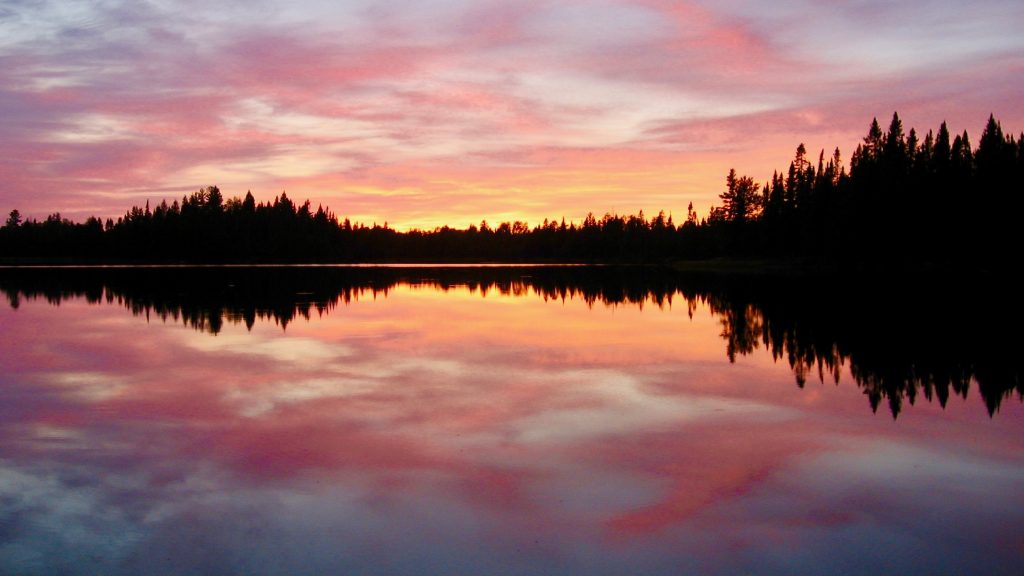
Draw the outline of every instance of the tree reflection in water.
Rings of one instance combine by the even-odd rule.
[[[834,277],[769,277],[682,273],[651,267],[527,266],[459,267],[270,267],[49,268],[0,270],[0,287],[13,309],[24,299],[44,298],[55,306],[70,298],[122,306],[136,315],[181,323],[202,332],[219,333],[225,322],[244,323],[250,330],[257,321],[275,322],[284,329],[295,319],[327,314],[354,299],[384,297],[399,285],[423,286],[442,291],[462,289],[485,296],[491,292],[519,296],[532,294],[548,300],[582,299],[590,305],[672,306],[684,301],[691,315],[699,303],[705,303],[721,321],[726,356],[732,361],[763,346],[791,367],[800,388],[811,378],[838,383],[845,365],[876,411],[884,401],[895,418],[906,402],[913,404],[920,396],[945,406],[951,394],[967,398],[973,382],[992,416],[1005,398],[1024,398],[1018,354],[1024,339],[1018,329],[1022,314],[1007,286],[992,281],[953,287],[941,281],[901,278],[841,281]]]

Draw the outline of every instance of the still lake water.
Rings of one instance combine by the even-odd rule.
[[[955,295],[905,283],[865,283],[680,276],[650,269],[542,268],[323,268],[0,270],[0,398],[0,573],[23,574],[689,574],[1024,574],[1024,406],[1021,402],[1019,310],[998,313],[1001,295],[979,290]]]

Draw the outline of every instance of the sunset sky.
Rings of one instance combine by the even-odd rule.
[[[534,225],[546,218],[581,219],[588,212],[671,212],[681,221],[691,200],[703,215],[722,190],[730,166],[762,182],[787,164],[800,141],[812,151],[840,146],[846,161],[874,115],[885,125],[896,109],[907,127],[927,131],[946,119],[954,131],[969,130],[974,145],[990,112],[1013,134],[1024,130],[1024,6],[1019,0],[935,1],[684,0],[508,1],[423,0],[247,2],[6,0],[0,6],[0,209],[39,219],[56,210],[71,218],[118,216],[131,205],[176,198],[214,183],[229,197],[251,192],[262,202],[284,191],[365,223],[386,222],[400,229],[523,219]]]

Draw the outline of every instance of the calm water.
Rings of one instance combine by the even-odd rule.
[[[0,573],[37,574],[237,573],[242,574],[793,574],[1024,574],[1024,407],[1021,402],[1019,311],[999,312],[1000,295],[980,289],[954,294],[914,285],[679,277],[657,271],[574,268],[414,269],[269,269],[0,271],[0,398]]]

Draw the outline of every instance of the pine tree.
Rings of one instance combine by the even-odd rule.
[[[879,158],[884,147],[884,141],[882,132],[879,124],[877,118],[873,118],[868,134],[864,137],[864,147],[862,153],[862,160],[873,161]]]
[[[727,190],[719,196],[723,201],[723,209],[727,220],[741,226],[754,218],[759,214],[760,205],[758,198],[758,188],[752,177],[746,176],[738,177],[735,170],[731,169],[727,177]]]
[[[19,210],[15,209],[10,212],[5,224],[5,228],[16,228],[20,226],[22,222],[22,218]]]

